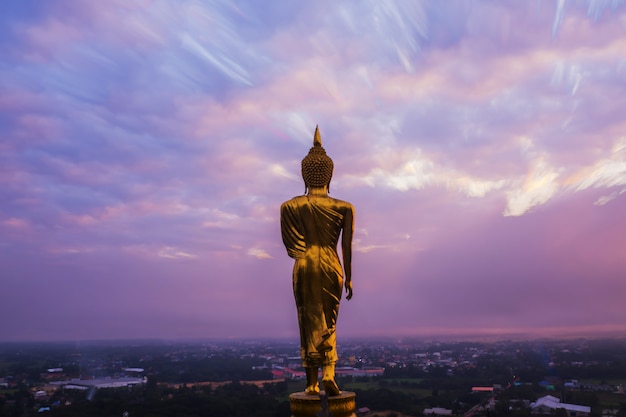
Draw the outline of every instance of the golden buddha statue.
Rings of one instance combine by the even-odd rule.
[[[293,287],[299,324],[302,362],[306,372],[307,385],[305,392],[312,395],[319,394],[318,371],[322,367],[322,383],[327,395],[334,396],[342,394],[335,381],[335,364],[338,359],[336,349],[336,326],[338,311],[344,282],[348,301],[352,298],[351,266],[354,208],[350,203],[332,198],[328,195],[333,169],[333,162],[323,149],[319,131],[316,126],[313,146],[302,162],[302,174],[305,184],[305,195],[295,197],[281,205],[281,233],[288,255],[295,260],[293,271]],[[337,251],[340,234],[343,263],[343,269]]]

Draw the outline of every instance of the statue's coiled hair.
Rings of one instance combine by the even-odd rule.
[[[334,165],[332,160],[326,153],[325,149],[320,145],[316,143],[310,150],[307,156],[302,160],[301,169],[304,182],[307,187],[323,187],[329,185],[332,177]]]

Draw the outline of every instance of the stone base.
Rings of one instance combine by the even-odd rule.
[[[316,417],[321,411],[322,400],[319,395],[309,395],[302,392],[289,394],[290,406],[292,417]],[[328,405],[328,411],[332,417],[356,417],[355,411],[356,409],[355,392],[343,391],[340,395],[336,396],[327,397]]]

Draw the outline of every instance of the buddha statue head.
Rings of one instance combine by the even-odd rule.
[[[311,147],[307,156],[302,160],[301,167],[302,176],[305,183],[305,190],[313,188],[321,188],[325,186],[329,188],[334,166],[332,159],[326,155],[326,150],[322,147],[322,143],[318,127],[316,126],[313,143],[313,147]]]

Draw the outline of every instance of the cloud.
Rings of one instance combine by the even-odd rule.
[[[522,215],[535,206],[544,204],[554,197],[559,190],[559,185],[557,181],[559,174],[553,168],[549,166],[545,160],[540,158],[532,162],[529,172],[520,187],[508,192],[507,197],[507,207],[503,214],[506,216],[517,216]]]
[[[263,249],[259,248],[250,248],[248,251],[248,255],[249,255],[258,259],[272,259],[273,257]]]
[[[610,159],[604,159],[597,162],[592,166],[581,170],[570,177],[567,182],[575,191],[580,191],[592,187],[598,188],[603,187],[608,188],[626,184],[626,138],[622,137],[616,141],[611,151],[611,155]]]
[[[579,192],[589,188],[609,188],[626,184],[626,162],[624,158],[626,147],[622,138],[615,143],[611,152],[612,158],[598,161],[593,166],[581,168],[565,179],[559,179],[560,173],[554,168],[549,165],[544,156],[538,156],[533,160],[528,174],[519,188],[507,192],[507,206],[504,215],[522,215],[535,206],[547,203],[556,196],[565,194],[572,191]],[[612,200],[619,194],[613,192],[612,197],[602,197],[595,203],[602,205]]]
[[[600,206],[608,203],[613,200],[620,195],[626,192],[626,188],[624,189],[623,189],[618,192],[614,192],[610,194],[605,196],[601,196],[594,204],[598,205]]]
[[[157,255],[160,257],[170,259],[192,259],[197,258],[197,255],[185,252],[178,249],[174,247],[165,247],[159,250]]]
[[[14,228],[25,228],[29,227],[29,222],[24,219],[14,218],[9,218],[7,219],[2,221],[2,224]]]
[[[183,33],[181,36],[181,41],[184,48],[203,59],[223,73],[232,79],[246,85],[252,85],[249,78],[249,75],[246,70],[223,54],[216,56],[204,47],[188,33]]]

